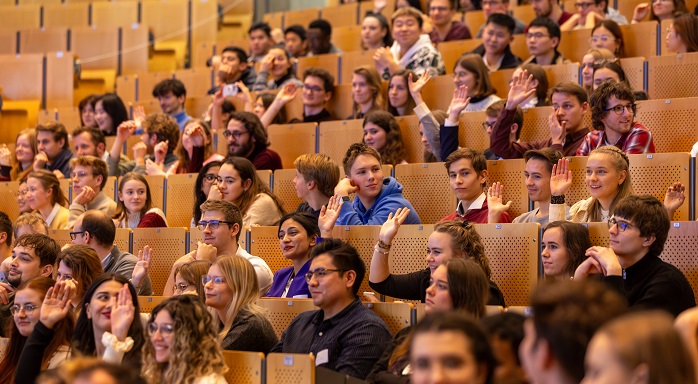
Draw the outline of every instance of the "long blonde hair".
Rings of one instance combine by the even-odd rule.
[[[16,153],[16,144],[18,139],[22,136],[28,137],[30,146],[34,156],[38,153],[36,138],[36,133],[34,129],[28,128],[20,131],[16,138],[15,145],[15,150],[12,156],[12,168],[10,171],[10,179],[14,181],[15,180],[25,180],[30,172],[32,172],[32,168],[31,164],[27,169],[22,169],[22,165],[18,161]]]
[[[382,83],[380,75],[374,67],[368,66],[361,66],[354,69],[353,74],[361,76],[365,79],[367,86],[373,90],[373,104],[371,110],[383,110],[385,106],[385,102],[382,90]],[[361,112],[360,106],[353,100],[352,114],[356,118]]]
[[[634,193],[631,182],[631,177],[629,169],[629,160],[628,156],[615,146],[604,146],[591,151],[590,156],[597,154],[602,154],[608,156],[613,167],[618,172],[626,171],[626,178],[618,187],[618,191],[611,203],[609,208],[609,212],[613,212],[616,205],[620,200]],[[596,198],[592,198],[592,202],[589,208],[584,214],[582,218],[582,222],[600,222],[602,218],[602,212],[603,208],[600,203]]]

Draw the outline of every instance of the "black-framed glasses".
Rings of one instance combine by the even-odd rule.
[[[311,283],[310,282],[314,275],[317,281],[322,279],[330,273],[333,272],[337,272],[339,273],[347,271],[346,269],[332,269],[318,268],[312,271],[308,271],[305,275],[305,279],[307,283]]]
[[[223,132],[223,136],[227,139],[231,137],[231,136],[236,140],[237,140],[244,134],[249,133],[249,131],[232,131],[224,130]]]
[[[224,277],[222,276],[202,275],[201,277],[202,281],[202,284],[205,285],[212,281],[213,286],[218,286],[224,283],[225,281]]]
[[[607,108],[602,111],[606,112],[611,111],[611,110],[618,115],[622,115],[624,110],[627,109],[629,113],[634,114],[636,109],[636,104],[632,103],[625,105],[617,105],[613,107]]]
[[[167,336],[171,335],[174,331],[174,327],[172,324],[168,324],[164,323],[159,325],[154,322],[152,322],[148,324],[148,333],[150,336],[154,336],[157,332],[159,330],[161,335],[163,336]]]
[[[212,183],[217,180],[217,176],[218,175],[210,173],[212,174],[205,174],[204,176],[204,180],[209,183]]]
[[[538,32],[536,33],[528,33],[524,36],[527,40],[534,39],[538,40],[545,37],[549,37],[550,35]]]
[[[17,315],[23,309],[25,314],[30,315],[38,308],[38,306],[31,304],[26,304],[22,306],[16,304],[10,307],[10,311],[13,316]]]
[[[485,131],[489,128],[491,128],[494,124],[494,122],[490,123],[486,122],[483,122],[482,125],[483,130],[485,130]]]
[[[614,225],[616,225],[618,229],[619,232],[623,232],[627,229],[629,228],[636,227],[635,226],[625,221],[617,221],[613,215],[608,221],[608,225],[609,229]]]
[[[71,240],[75,240],[79,234],[80,235],[85,233],[88,231],[74,231],[76,232],[71,232],[69,233]]]
[[[206,221],[202,220],[198,222],[197,228],[202,231],[203,231],[208,227],[213,230],[217,229],[220,225],[220,224],[224,223],[230,225],[234,224],[235,223],[226,221],[218,220],[212,220]]]

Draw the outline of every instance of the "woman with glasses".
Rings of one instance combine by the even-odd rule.
[[[218,331],[218,340],[223,350],[231,350],[269,353],[279,340],[270,323],[263,314],[262,309],[256,303],[260,296],[259,285],[254,267],[247,259],[237,256],[222,256],[215,259],[207,274],[202,277],[206,298],[206,305],[213,309]]]
[[[675,17],[671,25],[667,28],[666,41],[667,48],[669,52],[680,54],[698,51],[698,17],[693,14],[687,13],[679,16]]]
[[[212,263],[207,260],[197,260],[181,265],[175,269],[175,279],[174,296],[187,294],[198,295],[205,303],[206,297],[204,287],[202,280],[202,276],[206,275]]]
[[[84,245],[71,245],[61,251],[57,258],[54,273],[54,277],[57,282],[65,281],[65,284],[71,286],[72,292],[69,301],[72,309],[76,313],[81,310],[80,305],[87,289],[97,277],[103,273],[101,259],[91,247]]]
[[[159,207],[154,207],[149,186],[147,181],[141,174],[130,172],[121,178],[118,190],[118,201],[116,210],[113,217],[114,222],[117,228],[130,228],[167,227],[167,221],[164,213]]]
[[[26,196],[28,192],[28,189],[26,181],[22,181],[19,185],[16,195],[16,198],[19,209],[19,214],[30,213],[34,210],[31,208],[26,200]]]
[[[195,199],[193,209],[193,215],[190,227],[196,227],[201,218],[202,213],[200,207],[207,199],[212,186],[216,184],[219,170],[223,162],[217,161],[212,161],[203,166],[199,172],[195,182],[194,191],[194,197]]]
[[[30,173],[27,180],[27,192],[25,199],[31,209],[37,211],[47,223],[49,229],[64,229],[67,227],[70,215],[69,210],[65,207],[68,202],[61,188],[59,180],[51,171],[41,169]]]
[[[603,20],[594,26],[589,42],[591,48],[596,49],[606,49],[612,52],[616,58],[620,58],[624,56],[623,32],[617,23],[611,20]]]
[[[564,221],[555,221],[550,223],[545,227],[541,243],[542,249],[541,256],[544,275],[546,279],[562,280],[570,280],[574,275],[576,269],[586,257],[585,252],[592,246],[587,227],[581,224]]]
[[[73,334],[74,322],[72,315],[68,314],[62,319],[52,323],[46,320],[47,311],[41,308],[48,291],[56,284],[53,279],[46,277],[37,277],[28,280],[19,286],[15,292],[14,304],[8,309],[14,318],[9,327],[9,337],[4,356],[0,362],[0,383],[27,382],[33,382],[40,370],[55,369],[70,357],[70,342]],[[43,347],[38,351],[30,351],[22,352],[30,337],[34,341],[42,340]],[[26,366],[19,370],[20,357],[34,364],[31,368]]]
[[[10,150],[3,144],[0,150],[0,180],[4,181],[17,180],[24,181],[33,169],[34,156],[37,152],[36,134],[34,129],[24,129],[16,137],[14,153],[12,154]]]
[[[200,298],[190,295],[182,295],[169,298],[156,306],[150,315],[147,327],[148,337],[143,348],[143,365],[141,369],[142,377],[150,384],[168,383],[223,384],[227,382],[223,375],[227,370],[222,351],[218,342],[213,318]]]
[[[190,119],[184,125],[181,138],[174,152],[178,157],[178,161],[176,169],[176,173],[198,173],[203,166],[213,161],[222,161],[225,157],[215,152],[213,145],[213,137],[208,124],[202,120],[198,119]]]
[[[277,225],[281,217],[285,213],[279,200],[274,196],[269,188],[259,177],[254,166],[248,159],[241,157],[228,157],[218,171],[217,183],[210,188],[208,199],[215,200],[224,200],[234,203],[240,210],[243,216],[243,227],[246,229],[256,225],[261,226],[270,226]]]
[[[662,22],[660,21],[671,19],[683,13],[689,13],[685,1],[686,0],[653,0],[650,2],[639,3],[635,8],[631,22],[634,24],[642,21],[650,14],[649,20]]]

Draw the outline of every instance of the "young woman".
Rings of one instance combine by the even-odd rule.
[[[180,140],[174,152],[178,159],[178,165],[176,169],[176,173],[197,173],[201,170],[202,166],[212,161],[222,161],[225,157],[215,152],[213,145],[213,139],[209,125],[201,119],[190,119],[185,123]]]
[[[368,113],[365,117],[363,123],[363,143],[379,152],[383,164],[397,165],[406,163],[406,153],[399,126],[393,115],[385,111],[378,110]]]
[[[379,293],[401,299],[426,301],[426,289],[429,285],[435,271],[444,261],[454,258],[464,258],[476,262],[483,270],[488,280],[492,277],[489,265],[489,261],[484,252],[484,246],[479,235],[471,223],[458,221],[449,221],[437,223],[428,239],[426,260],[428,267],[423,270],[401,275],[391,274],[388,265],[390,246],[400,227],[409,213],[409,209],[400,209],[394,214],[390,214],[388,219],[381,227],[378,243],[375,248],[370,267],[369,282],[370,287]],[[489,280],[489,294],[487,304],[505,306],[503,295],[495,283]]]
[[[15,292],[14,304],[8,309],[14,318],[9,327],[9,338],[3,357],[0,361],[0,382],[4,383],[23,382],[34,382],[33,378],[37,376],[40,370],[53,369],[59,366],[70,357],[70,346],[74,325],[74,320],[72,316],[68,316],[54,326],[52,331],[47,330],[45,326],[38,323],[42,317],[42,304],[48,291],[56,283],[49,277],[37,277],[28,280],[19,286]],[[42,336],[48,331],[52,334],[48,337],[49,342],[35,357],[34,361],[36,365],[30,372],[17,370],[24,347],[31,336],[38,327],[38,336]]]
[[[619,383],[669,383],[684,384],[695,383],[695,367],[685,343],[672,325],[672,318],[666,313],[658,311],[651,312],[634,312],[620,317],[607,323],[595,333],[588,346],[585,359],[585,376],[582,382],[586,384]]]
[[[266,296],[273,297],[311,298],[307,283],[304,277],[310,267],[310,253],[320,234],[320,230],[318,226],[318,221],[312,214],[305,212],[294,212],[286,215],[281,219],[278,230],[278,234],[281,251],[284,257],[292,262],[292,266],[277,271],[274,276],[272,285]]]
[[[24,129],[16,137],[14,154],[10,155],[9,149],[5,148],[0,149],[0,153],[4,152],[0,159],[0,180],[24,181],[33,169],[34,156],[36,155],[37,151],[36,134],[34,129]]]
[[[544,274],[547,279],[564,280],[570,280],[574,275],[575,270],[585,258],[585,252],[592,246],[587,227],[581,224],[564,221],[555,221],[550,223],[545,227],[542,240],[542,251],[541,255]]]
[[[108,362],[125,365],[129,365],[140,370],[141,360],[141,352],[144,342],[144,332],[142,323],[136,314],[140,313],[136,290],[124,276],[110,273],[104,273],[94,280],[87,290],[81,304],[82,309],[78,317],[73,338],[73,348],[83,355],[100,357]]]
[[[653,0],[655,1],[641,3],[636,6],[632,18],[632,23],[639,23],[650,14],[650,20],[662,22],[661,21],[674,18],[674,17],[684,13],[689,13],[685,1],[686,0]]]
[[[81,122],[82,127],[98,128],[94,115],[94,105],[99,96],[94,94],[90,94],[84,98],[80,101],[78,106],[80,114]]]
[[[615,59],[615,57],[611,51],[602,48],[600,49],[590,49],[584,56],[581,64],[582,70],[582,86],[590,96],[593,91],[593,86],[594,64],[606,61],[611,61]]]
[[[474,262],[466,259],[451,259],[446,261],[435,270],[432,276],[430,284],[426,291],[427,298],[425,309],[426,314],[438,312],[458,312],[466,314],[475,319],[480,319],[485,315],[488,292],[488,281],[481,267]],[[413,327],[406,327],[397,333],[379,361],[377,362],[368,378],[371,383],[394,383],[398,377],[406,376],[410,369],[406,369],[409,363],[409,354],[410,334]]]
[[[227,350],[249,351],[267,353],[276,345],[278,339],[270,323],[262,313],[262,309],[255,303],[259,298],[259,287],[257,277],[252,265],[246,258],[234,256],[223,256],[215,259],[207,275],[202,277],[206,295],[206,305],[212,308],[215,313],[215,321],[219,327],[218,340],[221,344],[222,349]]]
[[[601,21],[592,29],[592,33],[589,39],[589,43],[592,49],[606,49],[613,53],[616,58],[620,58],[624,56],[624,48],[622,31],[618,24],[611,20],[607,19]]]
[[[668,51],[679,54],[698,51],[698,18],[695,14],[686,13],[675,17],[672,23],[667,29],[666,42]]]
[[[593,150],[587,161],[585,182],[592,196],[576,203],[570,208],[569,213],[573,222],[607,222],[617,202],[623,198],[633,193],[629,168],[629,159],[627,155],[614,146],[605,146]],[[552,198],[549,210],[549,222],[565,220],[565,207],[564,196],[566,192],[572,186],[572,174],[568,167],[568,160],[563,158],[553,167],[550,184]]]
[[[626,84],[630,88],[629,83],[623,70],[617,62],[606,61],[594,65],[593,84],[593,90],[595,90],[605,81],[610,79],[616,82],[622,82]]]
[[[223,355],[214,329],[213,318],[202,301],[191,295],[181,295],[169,298],[156,306],[150,315],[147,327],[149,337],[146,341],[143,350],[143,364],[141,372],[148,384],[165,383],[220,384],[228,383],[223,375],[227,370]]]
[[[29,205],[26,199],[28,193],[28,189],[26,181],[22,181],[19,186],[16,195],[17,202],[19,209],[20,214],[28,213],[32,213],[33,209]]]
[[[275,99],[276,95],[272,93],[259,93],[253,105],[252,112],[256,115],[261,119],[264,115],[266,111]],[[286,124],[287,120],[286,111],[282,107],[271,122],[270,124]]]
[[[410,92],[409,85],[409,77],[414,74],[409,70],[400,70],[391,75],[388,86],[388,102],[387,111],[394,116],[403,116],[413,114],[416,103]],[[418,77],[413,76],[414,81],[417,81]]]
[[[427,315],[415,328],[410,341],[410,364],[412,368],[411,383],[418,384],[424,384],[438,382],[439,378],[447,377],[450,383],[467,384],[489,384],[493,382],[494,371],[497,363],[486,335],[479,325],[470,318],[462,314],[456,313],[441,313],[433,315]]]
[[[462,85],[467,86],[470,102],[463,112],[478,111],[484,111],[493,103],[501,99],[496,94],[496,90],[490,81],[489,72],[480,55],[474,54],[463,54],[457,61],[454,67],[454,78],[455,88],[457,89]]]
[[[123,122],[129,120],[127,110],[122,100],[116,94],[108,93],[95,100],[94,106],[94,118],[96,123],[100,130],[104,132],[105,136],[112,136],[116,134],[116,128]]]
[[[361,66],[354,69],[352,77],[352,85],[353,113],[346,119],[361,119],[371,111],[384,109],[384,102],[381,90],[381,78],[376,69],[370,66]]]
[[[72,295],[68,298],[74,312],[81,311],[80,304],[88,288],[97,277],[103,273],[103,268],[101,263],[101,259],[91,247],[84,245],[71,245],[61,251],[57,258],[54,273],[54,277],[57,282],[65,281],[65,285],[70,285],[72,289]]]
[[[420,140],[424,147],[423,158],[424,163],[434,162],[439,162],[435,154],[441,154],[433,148],[429,142],[427,133],[425,131],[424,123],[420,120],[419,127]],[[439,126],[444,124],[447,117],[446,111],[437,110],[433,110],[431,114],[435,122],[439,124]]]
[[[204,287],[201,277],[207,274],[212,262],[205,260],[198,260],[183,265],[175,270],[175,280],[174,295],[190,294],[197,295],[205,302],[206,298]]]
[[[303,82],[295,76],[292,59],[290,53],[281,47],[277,46],[270,49],[267,54],[262,60],[260,64],[260,68],[255,82],[251,91],[256,91],[275,90],[283,88],[287,84],[295,83],[298,87],[303,87]]]
[[[211,187],[208,198],[215,200],[224,200],[229,201],[237,205],[243,216],[243,227],[248,228],[254,225],[265,226],[277,225],[284,212],[280,202],[258,176],[252,163],[244,157],[228,157],[220,167],[217,178],[217,184]]]
[[[379,13],[367,13],[362,22],[361,29],[361,48],[364,50],[372,50],[384,47],[390,47],[392,44],[392,37],[390,31],[390,25],[384,16]]]
[[[40,170],[29,173],[27,181],[27,192],[25,199],[31,209],[37,211],[47,223],[50,229],[64,229],[68,225],[69,215],[69,210],[65,207],[67,200],[61,188],[58,178],[51,172],[47,170]]]
[[[216,184],[219,170],[222,163],[218,161],[213,161],[203,166],[199,173],[195,182],[194,195],[193,218],[190,227],[195,227],[199,221],[202,214],[200,209],[200,205],[207,200],[211,187]]]
[[[113,219],[117,228],[127,228],[168,227],[167,222],[164,212],[159,208],[153,206],[150,189],[146,179],[141,174],[130,172],[121,178],[118,190],[118,198],[117,207]]]
[[[527,73],[533,76],[533,83],[536,88],[535,94],[526,99],[520,104],[520,108],[525,109],[549,105],[548,94],[549,84],[545,70],[540,66],[534,63],[530,63],[517,67],[512,75],[512,79],[518,78],[523,70],[527,71]]]

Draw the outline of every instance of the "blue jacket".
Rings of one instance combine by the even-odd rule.
[[[305,275],[308,271],[312,260],[308,260],[301,268],[298,273],[294,278],[290,286],[286,296],[288,298],[292,298],[295,296],[306,295],[306,298],[311,298],[308,286],[305,280]],[[274,275],[272,286],[265,296],[266,297],[282,297],[283,292],[290,277],[294,267],[290,266],[277,271]]]
[[[389,213],[394,212],[399,208],[407,207],[411,210],[404,224],[421,224],[421,221],[414,207],[402,195],[403,186],[392,177],[385,177],[383,180],[383,186],[381,191],[374,204],[367,210],[356,195],[352,204],[343,204],[337,223],[339,225],[381,225],[387,220]]]

